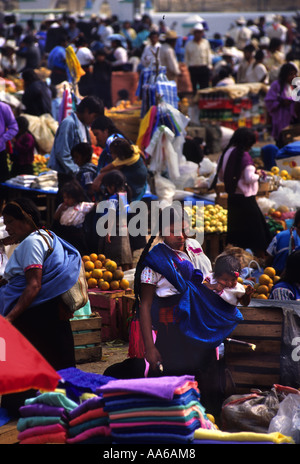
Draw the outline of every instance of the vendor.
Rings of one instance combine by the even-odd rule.
[[[5,240],[7,244],[18,244],[8,261],[3,277],[0,282],[0,314],[18,329],[49,363],[56,370],[75,366],[74,343],[69,318],[71,314],[59,296],[70,289],[77,281],[81,265],[81,258],[79,252],[54,234],[39,227],[40,217],[39,211],[33,202],[26,198],[21,198],[7,204],[3,210],[4,223],[9,236]],[[10,411],[18,407],[18,400],[23,401],[24,395],[15,394],[2,397],[1,405]]]
[[[275,269],[277,274],[279,275],[283,272],[286,262],[287,258],[291,252],[300,249],[300,210],[298,210],[294,217],[294,222],[292,227],[289,231],[288,229],[281,232],[274,236],[267,249],[267,256],[266,265],[271,266]]]
[[[300,250],[298,249],[290,254],[287,258],[285,267],[280,280],[273,287],[270,294],[269,299],[272,300],[293,300],[300,301]]]

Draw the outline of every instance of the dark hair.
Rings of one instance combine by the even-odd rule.
[[[278,38],[271,38],[268,49],[269,49],[270,52],[273,52],[279,48],[282,44],[282,40]]]
[[[235,274],[241,272],[241,266],[240,262],[235,256],[231,255],[224,254],[217,257],[214,266],[214,273],[215,277],[219,277],[223,274],[226,273],[232,276],[234,276],[239,277]]]
[[[294,219],[293,226],[296,227],[298,226],[296,225],[300,223],[300,209],[298,209],[295,214]]]
[[[34,223],[34,225],[38,228],[40,227],[41,217],[40,212],[35,204],[31,199],[27,198],[19,198],[7,203],[2,212],[3,215],[7,215],[12,217],[15,219],[28,222],[29,220],[28,215]]]
[[[297,72],[297,69],[294,64],[293,64],[289,62],[284,64],[283,64],[280,69],[278,77],[278,81],[280,85],[281,92],[282,92],[286,83],[287,79],[288,76],[293,72]]]
[[[17,122],[19,128],[19,132],[25,133],[24,132],[28,131],[29,125],[29,121],[24,116],[20,116],[16,118],[16,122]]]
[[[255,55],[255,59],[256,61],[260,61],[264,59],[264,55],[265,56],[263,51],[262,50],[258,50]]]
[[[233,38],[229,37],[227,37],[225,41],[225,47],[231,47],[235,46],[235,42]]]
[[[103,131],[108,130],[108,135],[116,134],[117,133],[121,135],[130,143],[132,142],[123,134],[123,132],[118,129],[113,121],[109,118],[103,114],[102,114],[94,120],[91,126],[92,131],[94,129]]]
[[[247,51],[251,52],[252,54],[255,50],[255,48],[253,44],[249,44],[245,46],[243,50],[244,52]]]
[[[296,250],[289,255],[288,256],[286,260],[285,267],[282,274],[281,275],[280,281],[282,282],[286,282],[291,284],[296,283],[300,283],[300,250]]]
[[[116,138],[111,142],[110,147],[110,153],[117,155],[118,159],[124,160],[130,158],[134,153],[134,151],[131,145],[127,140],[120,138]]]
[[[254,131],[250,129],[246,128],[240,128],[235,131],[230,140],[228,144],[223,151],[221,156],[218,162],[216,175],[211,185],[210,190],[214,188],[216,184],[218,179],[218,175],[223,163],[223,161],[225,154],[230,147],[235,147],[238,152],[238,159],[240,162],[236,164],[235,169],[235,173],[239,172],[242,159],[244,152],[249,150],[256,142],[256,137]]]
[[[127,196],[129,203],[131,199],[131,190],[127,182],[126,176],[120,171],[120,170],[116,169],[105,174],[102,180],[102,184],[104,187],[113,186],[115,187],[116,192],[127,192]]]
[[[98,98],[94,96],[88,96],[84,98],[83,98],[77,107],[77,112],[79,113],[83,113],[86,109],[90,114],[93,113],[100,115],[104,114],[104,106],[103,101]]]
[[[40,79],[36,73],[33,69],[27,69],[23,71],[22,76],[23,79],[25,83],[29,83],[27,84],[37,81],[41,80]]]
[[[61,187],[60,192],[60,193],[62,197],[64,193],[68,195],[74,199],[77,203],[82,203],[80,202],[86,201],[86,195],[82,187],[78,181],[74,179],[73,181],[68,182]]]
[[[90,162],[92,158],[93,153],[93,149],[91,145],[90,144],[85,142],[83,142],[76,144],[71,150],[71,156],[73,157],[75,153],[77,153],[82,156],[83,161],[88,162]]]

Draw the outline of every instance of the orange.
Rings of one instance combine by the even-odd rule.
[[[103,279],[108,282],[112,281],[113,277],[113,274],[109,271],[105,271],[103,274]]]
[[[92,253],[90,256],[90,260],[93,262],[96,262],[94,261],[98,260],[98,255],[96,253]]]
[[[87,280],[91,277],[92,271],[88,271],[90,272],[86,271],[85,274],[85,276]]]
[[[92,271],[94,268],[94,263],[91,261],[86,261],[84,264],[85,270],[88,271]]]
[[[98,261],[99,259],[102,263],[103,262],[107,259],[106,258],[104,254],[99,254],[98,257]]]
[[[82,260],[83,262],[90,261],[90,257],[88,255],[84,255],[83,257],[82,255]]]
[[[257,299],[266,299],[267,301],[268,297],[268,296],[264,294],[259,294],[257,297]]]
[[[113,290],[118,290],[119,288],[119,282],[116,280],[114,280],[110,282],[110,289]]]
[[[124,275],[124,272],[121,270],[117,269],[115,272],[114,270],[113,277],[115,280],[119,280],[123,279]]]
[[[268,284],[272,282],[271,281],[270,277],[266,274],[262,274],[259,278],[259,283],[262,285],[270,285]]]
[[[128,280],[123,278],[120,283],[120,287],[121,289],[126,290],[128,287],[129,289],[129,282]]]
[[[98,287],[103,291],[109,290],[110,286],[108,282],[106,281],[102,281],[98,282]]]
[[[278,282],[280,280],[280,276],[275,276],[274,279],[274,284]]]
[[[91,274],[91,278],[92,277],[98,280],[98,279],[102,278],[103,274],[102,270],[100,269],[94,269]]]
[[[269,289],[267,285],[260,285],[257,290],[258,293],[261,294],[267,294],[269,291]]]
[[[264,270],[264,274],[268,275],[269,277],[273,279],[274,278],[276,274],[276,270],[272,267],[266,267]]]
[[[90,279],[89,277],[87,284],[88,282],[88,288],[96,288],[98,283],[97,279],[91,277]]]
[[[100,260],[96,260],[94,263],[95,269],[101,269],[102,267],[102,262]]]
[[[114,272],[117,268],[117,263],[115,261],[111,260],[107,260],[105,263],[105,268],[109,271]]]

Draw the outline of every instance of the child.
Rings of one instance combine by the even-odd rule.
[[[95,165],[91,162],[93,153],[93,147],[88,143],[83,142],[74,146],[71,151],[71,155],[74,161],[80,168],[78,173],[76,177],[86,194],[88,199],[91,201],[94,201],[94,195],[92,189],[92,184],[97,174],[97,169]]]
[[[18,175],[27,174],[33,174],[33,169],[34,153],[36,146],[36,142],[34,137],[29,130],[29,122],[24,116],[20,116],[16,118],[17,124],[18,122],[19,131],[14,141],[13,146],[12,160],[13,162],[11,172],[11,176],[14,177]]]
[[[241,304],[244,306],[248,306],[250,302],[253,289],[250,285],[245,288],[242,284],[237,281],[240,274],[241,268],[239,260],[235,257],[231,255],[220,255],[216,260],[213,272],[206,276],[203,282],[206,286],[216,293],[227,302],[233,305]]]
[[[131,198],[131,194],[130,189],[127,184],[125,176],[119,170],[114,170],[104,175],[102,183],[108,193],[108,215],[107,213],[108,224],[106,236],[100,233],[98,251],[116,262],[124,270],[132,269],[132,254],[127,226],[127,216],[128,204]],[[123,224],[120,220],[119,214],[120,208],[125,208],[126,218]],[[116,234],[111,234],[115,226]]]
[[[61,192],[64,201],[58,207],[54,215],[54,220],[52,230],[62,238],[70,243],[76,248],[77,248],[81,255],[88,254],[88,246],[85,234],[84,224],[86,216],[89,213],[95,208],[95,203],[85,201],[86,197],[81,185],[75,180],[63,185]]]
[[[142,153],[138,147],[130,144],[127,140],[120,138],[115,138],[110,144],[110,151],[113,161],[102,168],[100,172],[100,176],[104,176],[108,172],[114,169],[119,169],[124,174],[131,189],[132,201],[137,201],[141,199],[146,191],[147,183],[147,177],[148,173]]]

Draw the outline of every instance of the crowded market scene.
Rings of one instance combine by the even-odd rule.
[[[38,19],[13,12],[2,12],[0,25],[0,444],[100,444],[104,458],[118,458],[115,449],[136,449],[157,444],[161,458],[193,458],[199,444],[300,444],[300,165],[300,12],[257,12],[250,17],[239,10],[224,31],[216,32],[204,13],[189,14],[184,32],[178,21],[166,21],[168,14],[154,15],[151,10],[119,15],[107,6],[97,13],[51,12]]]

